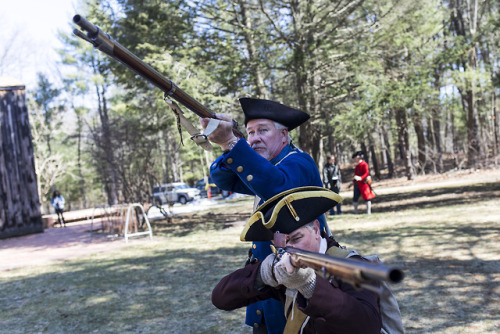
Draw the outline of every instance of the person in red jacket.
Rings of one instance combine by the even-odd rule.
[[[355,168],[353,181],[354,187],[353,201],[354,211],[355,215],[358,210],[358,200],[361,195],[366,202],[367,210],[367,214],[371,214],[371,199],[375,198],[375,195],[372,190],[370,185],[371,181],[368,164],[363,160],[364,156],[363,151],[358,151],[353,154],[352,158],[354,159],[356,165]]]

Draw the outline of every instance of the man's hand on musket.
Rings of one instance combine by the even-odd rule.
[[[275,263],[275,255],[273,254],[268,255],[261,265],[259,273],[259,279],[265,284],[274,287],[282,285],[290,289],[298,290],[304,297],[308,299],[312,297],[316,282],[316,274],[312,268],[302,268],[295,266],[297,265],[289,253],[285,253],[277,263]]]
[[[216,144],[220,146],[223,151],[230,150],[229,144],[230,144],[239,140],[233,133],[233,123],[231,118],[226,114],[216,114],[216,118],[220,120],[220,122],[217,127],[208,137],[211,142]],[[200,118],[200,123],[204,130],[206,129],[211,118]]]

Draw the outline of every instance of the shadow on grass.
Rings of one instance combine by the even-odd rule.
[[[498,279],[500,275],[500,261],[496,259],[484,260],[477,257],[474,252],[485,250],[500,234],[500,227],[493,222],[483,221],[484,226],[455,226],[448,224],[428,226],[402,227],[395,226],[389,230],[371,231],[337,230],[339,244],[343,244],[342,240],[347,240],[363,247],[355,248],[363,254],[373,254],[373,250],[382,251],[384,245],[398,250],[380,254],[383,262],[401,267],[404,271],[406,278],[402,283],[392,286],[397,296],[408,333],[437,333],[445,331],[450,333],[463,332],[463,328],[473,328],[471,324],[482,323],[485,327],[478,332],[495,332],[495,328],[500,320],[498,309],[500,298],[496,292],[500,287]],[[408,248],[409,240],[416,243]]]
[[[146,256],[124,258],[94,257],[81,261],[73,261],[62,264],[57,271],[0,283],[0,307],[3,313],[0,325],[10,333],[21,333],[27,328],[42,332],[59,333],[77,332],[122,333],[248,333],[249,328],[243,326],[244,310],[226,312],[215,309],[210,302],[211,290],[224,275],[241,267],[245,259],[245,251],[240,247],[222,248],[206,251],[191,248],[179,250],[155,249]],[[498,287],[498,276],[500,272],[500,260],[482,261],[470,253],[467,260],[461,260],[439,253],[428,256],[406,252],[403,240],[408,239],[422,240],[435,249],[444,249],[448,252],[460,252],[473,247],[482,240],[499,235],[500,227],[491,226],[481,227],[443,225],[424,227],[398,227],[385,231],[366,231],[362,232],[342,231],[340,240],[355,240],[368,248],[396,242],[398,250],[391,261],[391,265],[399,262],[405,271],[406,279],[400,284],[393,286],[400,305],[408,333],[437,333],[453,327],[466,327],[472,323],[482,321],[499,322],[498,297],[494,292]],[[453,241],[457,236],[468,236],[467,241]]]
[[[372,212],[387,212],[402,211],[412,209],[432,208],[456,205],[474,204],[484,200],[488,200],[495,196],[500,196],[500,183],[492,183],[494,182],[467,186],[448,187],[424,190],[398,193],[384,194],[378,195],[373,201]],[[343,204],[352,205],[352,198],[346,198]],[[363,203],[362,198],[359,202]]]
[[[170,251],[156,251],[151,255],[132,258],[108,259],[95,259],[67,262],[59,266],[59,270],[16,280],[3,281],[0,285],[0,306],[3,314],[0,318],[0,325],[7,333],[24,333],[28,327],[31,332],[70,333],[74,332],[89,333],[96,331],[100,333],[217,333],[238,333],[239,328],[243,328],[243,316],[236,317],[231,313],[220,311],[213,307],[210,300],[211,290],[222,276],[241,265],[245,258],[241,249],[221,248],[216,251],[200,251],[193,249]]]
[[[0,328],[7,333],[39,332],[44,333],[185,333],[248,333],[250,329],[244,326],[244,310],[225,312],[215,309],[210,302],[211,290],[224,275],[242,266],[247,252],[240,247],[224,247],[204,252],[193,248],[170,250],[160,247],[145,254],[124,256],[110,255],[91,256],[85,259],[58,264],[49,272],[43,269],[18,279],[0,278]],[[487,327],[475,331],[493,333],[500,320],[498,310],[500,302],[495,290],[499,290],[500,261],[495,259],[484,261],[475,256],[473,249],[485,249],[499,239],[500,227],[494,222],[471,225],[431,222],[427,225],[395,226],[382,230],[334,230],[341,244],[353,241],[357,250],[364,254],[373,254],[373,250],[380,251],[387,245],[396,250],[380,254],[386,263],[400,265],[407,275],[403,283],[393,286],[401,308],[407,333],[463,332],[459,327],[468,328],[474,323],[487,322]],[[491,199],[500,189],[500,183],[474,186],[457,187],[379,196],[378,200],[386,201],[394,206],[383,210],[392,211],[425,206],[440,207],[452,204],[473,204],[484,199]],[[171,224],[164,222],[155,223],[155,234],[166,234],[170,236],[185,236],[196,231],[210,231],[223,229],[231,223],[248,219],[250,212],[195,213],[180,217]]]
[[[462,205],[478,203],[486,199],[490,199],[495,196],[500,196],[500,183],[487,183],[468,186],[450,187],[402,193],[378,195],[373,201],[372,212],[377,213],[392,212],[416,209],[442,207],[456,205]],[[198,231],[220,230],[232,225],[235,222],[245,222],[251,215],[250,211],[239,209],[233,206],[220,209],[217,211],[209,211],[199,212],[192,214],[185,214],[174,217],[170,223],[165,220],[153,222],[154,232],[157,235],[164,235],[178,237],[185,236]],[[344,202],[344,212],[348,213],[352,211],[352,198],[347,198]],[[360,213],[364,209],[363,202],[360,207]],[[242,202],[242,206],[247,205]]]
[[[154,222],[153,227],[155,235],[166,235],[176,237],[182,237],[194,232],[205,231],[215,231],[230,227],[236,222],[245,222],[250,216],[251,212],[237,213],[217,213],[208,211],[201,213],[179,215],[173,218],[171,222],[164,220]]]
[[[500,260],[485,261],[475,258],[470,260],[444,259],[418,259],[412,262],[406,262],[407,269],[406,274],[412,282],[410,286],[404,283],[394,288],[405,322],[405,326],[408,333],[439,333],[446,329],[451,333],[462,332],[465,327],[471,331],[480,322],[484,323],[481,333],[494,333],[500,317],[498,310],[498,296],[495,292],[498,287],[498,276],[500,272]],[[422,323],[422,319],[430,319],[432,325],[428,326],[429,320]],[[412,288],[418,285],[418,289]]]

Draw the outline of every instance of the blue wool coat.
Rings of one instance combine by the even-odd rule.
[[[289,145],[285,146],[278,156],[269,161],[261,156],[252,149],[244,139],[240,139],[233,149],[216,159],[211,166],[210,174],[213,181],[219,188],[238,193],[260,196],[261,200],[259,204],[284,191],[302,186],[317,186],[322,187],[321,177],[314,161],[309,155]],[[261,300],[247,307],[246,324],[257,328],[263,325],[262,321],[264,316],[269,334],[282,333],[286,322],[282,304],[275,299]],[[271,253],[270,242],[253,242],[252,247],[252,260],[261,261]],[[321,227],[324,228],[324,216],[319,217]]]

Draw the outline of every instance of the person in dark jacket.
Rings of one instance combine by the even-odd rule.
[[[327,157],[327,162],[323,169],[323,181],[325,188],[326,188],[338,194],[340,192],[342,185],[342,181],[340,167],[335,160],[335,156],[331,155]],[[341,215],[342,213],[340,202],[336,207],[337,215]],[[330,215],[335,215],[333,206],[330,210]]]
[[[284,333],[324,333],[377,334],[381,333],[382,321],[378,295],[371,291],[360,289],[334,278],[329,279],[309,268],[297,267],[292,258],[285,254],[277,263],[275,255],[271,254],[263,260],[249,263],[244,267],[224,277],[212,291],[212,302],[217,308],[230,311],[267,298],[275,298],[283,303],[287,320]],[[330,254],[345,251],[333,237],[328,237],[320,231],[319,223],[316,217],[341,201],[341,197],[333,192],[319,187],[302,187],[283,192],[260,206],[249,220],[241,234],[241,241],[268,240],[274,238],[274,231],[286,235],[287,245],[309,251]],[[351,258],[364,259],[357,254]]]

